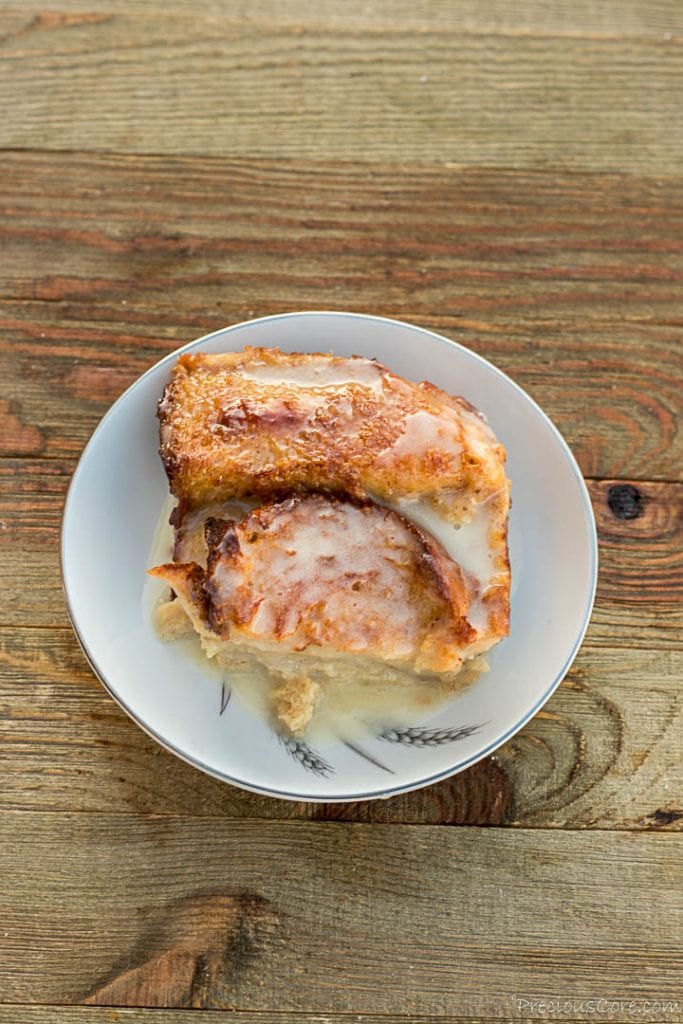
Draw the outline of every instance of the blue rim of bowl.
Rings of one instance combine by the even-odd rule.
[[[256,794],[310,803],[332,803],[387,798],[420,789],[444,780],[475,764],[496,750],[522,729],[549,699],[565,677],[581,646],[590,621],[596,594],[598,567],[598,551],[597,532],[591,501],[584,479],[572,452],[559,430],[539,405],[511,378],[488,360],[459,343],[427,329],[397,319],[347,311],[307,310],[272,315],[244,321],[209,333],[169,353],[149,368],[123,392],[101,419],[82,452],[71,479],[64,504],[60,534],[60,566],[63,592],[68,615],[77,640],[92,671],[112,698],[140,728],[163,747],[190,765],[215,778]],[[183,751],[162,736],[125,703],[99,668],[77,624],[67,588],[64,560],[64,539],[73,487],[86,456],[95,438],[117,407],[140,382],[166,364],[171,364],[179,355],[213,339],[224,336],[256,323],[272,323],[278,320],[311,316],[327,316],[381,322],[406,328],[429,337],[448,347],[455,347],[474,362],[484,365],[513,388],[533,409],[554,435],[574,476],[580,492],[590,536],[590,580],[582,624],[562,668],[541,696],[515,724],[479,752],[432,775],[407,784],[390,788],[380,788],[361,793],[316,796],[259,786],[215,769]]]

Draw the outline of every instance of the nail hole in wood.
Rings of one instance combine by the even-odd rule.
[[[610,487],[607,496],[608,505],[616,518],[623,520],[629,520],[637,518],[644,513],[644,497],[637,487],[630,484],[621,484]]]

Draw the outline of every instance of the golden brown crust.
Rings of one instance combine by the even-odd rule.
[[[211,355],[198,353],[180,357],[159,406],[162,457],[173,492],[184,510],[245,496],[269,499],[293,493],[320,490],[388,501],[452,493],[456,509],[458,496],[484,497],[505,484],[504,451],[482,418],[463,399],[453,399],[429,383],[409,383],[372,360],[249,348],[242,352]]]
[[[172,589],[175,595],[179,598],[195,629],[200,632],[208,612],[206,597],[204,590],[204,573],[201,567],[193,563],[178,563],[170,562],[148,569],[148,575],[165,581]]]

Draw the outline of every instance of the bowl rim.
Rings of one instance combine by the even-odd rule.
[[[103,415],[83,448],[70,480],[62,511],[59,546],[61,584],[68,617],[80,647],[93,673],[113,700],[148,736],[186,763],[214,778],[255,794],[307,803],[338,803],[387,798],[420,789],[452,777],[493,753],[523,728],[547,702],[565,677],[583,642],[594,606],[598,574],[598,541],[596,524],[589,492],[578,464],[568,444],[548,415],[526,391],[493,363],[460,343],[426,328],[394,318],[350,311],[320,310],[302,310],[256,317],[220,328],[191,341],[168,353],[147,369],[128,386]],[[68,589],[64,554],[66,530],[75,484],[95,439],[120,404],[145,378],[174,361],[182,354],[218,337],[223,336],[248,325],[310,316],[343,318],[374,321],[407,328],[449,347],[454,347],[472,361],[484,365],[513,389],[533,410],[555,437],[579,488],[590,545],[590,577],[581,625],[563,665],[551,683],[518,721],[480,751],[437,772],[407,784],[344,795],[312,795],[258,785],[207,765],[162,736],[155,728],[141,718],[120,696],[98,667],[96,660],[78,626]]]

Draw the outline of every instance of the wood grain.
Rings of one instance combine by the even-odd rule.
[[[123,11],[114,15],[98,4],[96,13],[65,14],[29,5],[20,24],[13,14],[1,46],[0,89],[14,100],[6,106],[0,131],[0,145],[15,148],[72,149],[202,155],[296,157],[435,162],[448,161],[471,165],[679,172],[683,154],[677,86],[683,70],[680,15],[662,35],[619,37],[578,33],[472,31],[440,22],[437,12],[416,31],[413,23],[355,27],[345,17],[346,3],[331,25],[295,18],[274,24],[257,9],[241,19],[213,15]]]
[[[41,1006],[27,1006],[14,1004],[3,1007],[0,1003],[0,1024],[118,1024],[133,1022],[137,1024],[197,1024],[198,1015],[196,1010],[167,1010],[117,1007]],[[323,1015],[298,1012],[266,1011],[242,1012],[231,1010],[202,1010],[201,1023],[206,1024],[352,1024],[348,1014],[327,1013]],[[353,1024],[422,1024],[424,1017],[388,1014],[353,1014]],[[460,1024],[463,1018],[439,1015],[440,1024]],[[489,1024],[497,1018],[468,1018],[468,1024]],[[532,1019],[516,1015],[514,1019],[522,1024],[527,1024]],[[571,1018],[563,1017],[568,1024],[572,1024]]]
[[[683,436],[675,429],[682,405],[683,337],[683,209],[680,182],[587,175],[522,174],[411,167],[401,169],[263,162],[224,164],[214,161],[9,154],[0,186],[5,274],[0,275],[0,372],[5,383],[2,452],[75,456],[110,401],[149,364],[173,348],[209,330],[256,315],[302,308],[350,308],[413,320],[451,336],[495,361],[538,399],[566,434],[588,476],[645,479],[681,479]]]
[[[182,317],[220,314],[220,303],[250,311],[305,307],[320,296],[355,308],[371,306],[510,325],[521,318],[663,322],[681,321],[680,283],[683,277],[683,209],[681,178],[464,168],[440,162],[429,166],[402,161],[400,165],[341,161],[191,159],[73,153],[4,153],[0,195],[4,252],[1,297],[93,302],[172,310]]]
[[[3,1001],[224,1008],[359,1012],[418,1014],[424,1018],[443,1014],[509,1016],[515,996],[531,990],[563,995],[607,989],[622,999],[679,996],[680,924],[672,898],[681,880],[680,839],[674,835],[424,828],[409,827],[168,819],[133,816],[3,813],[0,817],[3,853],[0,900],[4,937],[0,984]],[[537,913],[528,912],[532,900],[538,899]]]
[[[681,827],[675,791],[677,654],[681,638],[680,485],[639,480],[638,473],[680,478],[681,441],[675,427],[682,402],[678,382],[683,305],[676,290],[646,294],[638,276],[656,251],[672,281],[680,273],[677,183],[628,178],[618,191],[609,176],[486,174],[480,176],[434,168],[381,169],[283,164],[55,156],[52,169],[41,156],[12,155],[3,187],[11,268],[1,312],[0,361],[7,387],[2,442],[6,453],[32,457],[1,461],[4,625],[66,626],[56,556],[59,515],[74,457],[110,403],[150,363],[188,339],[232,320],[300,305],[334,306],[343,278],[335,268],[342,262],[372,311],[417,318],[491,357],[536,396],[565,430],[586,472],[613,478],[590,484],[602,543],[600,589],[587,649],[554,704],[496,758],[436,788],[383,804],[312,809],[253,798],[206,779],[158,749],[123,718],[92,680],[69,632],[36,630],[4,637],[10,765],[20,756],[22,772],[7,772],[6,806],[101,810],[103,792],[118,810],[320,818],[635,829]],[[585,265],[585,296],[569,295],[559,316],[544,282],[549,266],[559,281],[577,252]],[[443,272],[432,293],[415,286],[408,262],[435,258]],[[405,266],[401,274],[361,272],[378,261],[381,267]],[[630,505],[612,501],[614,490],[631,487]],[[630,311],[627,323],[615,319],[619,294]],[[617,643],[670,653],[618,650]],[[606,243],[595,247],[595,224]],[[461,312],[451,302],[459,287]]]
[[[558,34],[570,36],[603,35],[624,39],[632,35],[638,36],[675,34],[681,25],[680,12],[673,0],[654,0],[646,5],[639,0],[603,0],[598,6],[589,0],[575,0],[571,7],[549,4],[543,0],[521,0],[512,7],[506,0],[383,0],[382,4],[366,4],[353,0],[346,4],[343,13],[335,0],[296,0],[296,4],[283,5],[279,0],[152,0],[136,0],[134,12],[155,15],[171,12],[189,15],[219,16],[226,21],[268,23],[272,25],[305,23],[329,28],[348,27],[379,30],[393,29],[398,22],[402,28],[416,30],[438,27],[470,32]],[[80,0],[60,0],[52,8],[55,18],[65,15],[84,17],[89,7],[95,6]],[[26,0],[3,0],[2,9],[7,18],[12,13],[26,14]],[[107,12],[130,14],[131,0],[106,0],[104,7]]]
[[[584,648],[564,683],[543,710],[522,731],[492,757],[456,777],[424,790],[383,801],[323,806],[278,801],[246,793],[205,776],[160,748],[123,715],[92,675],[70,630],[0,630],[0,807],[17,809],[127,812],[215,816],[416,823],[527,826],[553,828],[682,829],[683,766],[680,757],[683,728],[680,687],[683,664],[681,653]]]
[[[644,644],[656,651],[670,645],[678,646],[683,634],[683,484],[633,483],[615,480],[588,483],[598,527],[600,562],[597,599],[589,635],[596,641],[609,642],[609,637],[619,637],[624,644]],[[635,506],[625,518],[617,496],[625,490],[632,498]]]
[[[561,1017],[596,1021],[586,999],[619,1000],[609,1019],[681,1020],[681,795],[682,551],[683,192],[680,84],[683,73],[683,8],[672,0],[578,0],[570,5],[534,0],[348,0],[198,0],[57,0],[52,6],[0,1],[0,339],[0,1024],[82,1024],[108,1021],[321,1024],[518,1019],[554,1015],[524,1008],[514,997],[577,999]],[[258,798],[207,778],[151,742],[109,699],[86,665],[64,613],[58,571],[58,527],[68,476],[97,420],[122,390],[161,355],[209,330],[250,317],[302,308],[348,308],[415,321],[463,342],[507,371],[540,402],[566,434],[588,478],[601,538],[599,597],[588,639],[566,680],[541,712],[493,757],[435,787],[384,802],[312,806]]]
[[[674,606],[683,596],[683,485],[673,485],[603,481],[590,484],[591,495],[600,525],[600,544],[605,566],[601,586],[601,598],[607,605],[612,599],[626,605],[647,603],[654,608],[674,596]]]
[[[614,648],[615,640],[629,646],[656,646],[661,649],[680,649],[683,623],[681,596],[683,589],[682,541],[683,535],[683,484],[613,481],[590,482],[590,488],[599,533],[601,562],[597,602],[588,636],[590,643]],[[58,559],[59,528],[62,506],[73,461],[37,458],[29,459],[0,459],[0,593],[0,625],[62,626],[66,624]],[[610,506],[609,497],[615,487],[632,486],[641,500],[637,518],[621,520]],[[75,410],[87,404],[72,403]]]
[[[14,1004],[4,1007],[0,1003],[0,1024],[118,1024],[133,1022],[137,1024],[198,1024],[197,1010],[167,1010],[117,1007],[41,1006],[30,1006]],[[202,1024],[353,1024],[423,1024],[424,1016],[385,1014],[354,1014],[351,1019],[348,1014],[327,1013],[323,1015],[303,1012],[211,1010],[203,1009],[201,1019]],[[677,1012],[676,1000],[671,1000],[664,1012],[664,1020],[675,1020]],[[464,1018],[439,1014],[439,1024],[461,1024]],[[501,1018],[467,1017],[468,1024],[491,1024]],[[511,1018],[523,1024],[540,1019],[523,1017],[520,1013]],[[563,1020],[570,1024],[579,1018],[563,1016]],[[569,999],[568,1006],[579,1005],[581,1001]],[[520,996],[520,1006],[529,1001]],[[636,1005],[635,1001],[631,1012],[636,1013]]]

